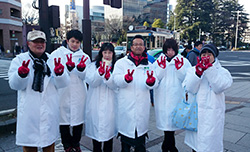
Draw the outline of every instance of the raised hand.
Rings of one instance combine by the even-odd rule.
[[[62,75],[64,71],[64,67],[61,63],[61,58],[58,58],[58,62],[56,57],[55,59],[54,57],[54,62],[55,66],[54,71],[56,75],[57,76],[58,76]]]
[[[77,66],[78,71],[83,72],[86,67],[86,64],[85,63],[88,58],[88,57],[87,57],[84,59],[85,56],[84,55],[82,56],[80,63]],[[83,59],[84,59],[84,60]]]
[[[206,69],[205,65],[204,64],[204,60],[201,59],[200,61],[199,57],[197,57],[197,65],[195,67],[196,71],[196,75],[200,77],[201,77],[201,76]]]
[[[149,71],[147,71],[147,77],[148,77],[146,81],[147,85],[152,86],[154,85],[155,81],[155,77],[153,77],[153,72],[152,70],[150,75]]]
[[[102,76],[105,72],[105,62],[102,63],[100,60],[99,64],[100,62],[100,65],[98,69],[99,74]]]
[[[20,77],[24,78],[28,75],[29,71],[28,64],[29,66],[30,58],[27,62],[23,61],[22,66],[18,68],[18,73]]]
[[[175,66],[178,71],[183,65],[185,63],[183,62],[183,58],[181,58],[181,62],[177,56],[175,60],[174,58],[175,64]]]
[[[209,56],[201,58],[204,60],[205,67],[206,69],[212,66],[212,65],[209,60],[210,60],[210,57]]]
[[[112,68],[113,67],[106,66],[106,71],[105,76],[104,76],[107,81],[109,79],[111,75],[110,76],[110,72]],[[104,63],[105,63],[105,62],[104,61]]]
[[[133,80],[133,76],[132,76],[134,72],[134,68],[131,73],[129,69],[128,68],[128,72],[125,76],[125,80],[128,84],[129,83]]]
[[[66,55],[67,59],[66,65],[68,70],[71,71],[74,69],[75,65],[74,61],[73,63],[72,60],[72,55],[71,53],[69,57],[68,54]]]
[[[167,68],[166,67],[166,56],[162,57],[164,56],[161,56],[161,61],[157,60],[157,62],[160,68],[161,67],[163,69]]]

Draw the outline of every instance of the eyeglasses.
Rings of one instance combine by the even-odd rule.
[[[131,45],[135,46],[144,46],[144,44],[140,43],[135,43]]]

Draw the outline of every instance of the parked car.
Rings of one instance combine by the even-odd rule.
[[[219,46],[217,47],[219,51],[226,51],[228,49],[224,46]]]
[[[126,54],[126,46],[116,46],[115,49],[114,49],[117,57],[121,56],[125,56]]]
[[[148,50],[147,53],[155,58],[155,60],[160,56],[163,51],[162,49],[155,49],[151,50]]]

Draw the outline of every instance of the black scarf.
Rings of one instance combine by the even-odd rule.
[[[36,91],[42,92],[44,88],[44,79],[45,75],[50,76],[51,72],[46,62],[47,62],[48,58],[48,57],[45,52],[39,57],[36,56],[33,52],[29,50],[29,54],[34,63],[33,67],[35,71],[34,72],[34,77],[32,87],[33,90]]]

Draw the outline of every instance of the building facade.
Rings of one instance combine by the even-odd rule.
[[[22,28],[21,9],[21,0],[0,0],[0,45],[1,45],[5,48],[5,52],[9,53],[14,51],[15,44],[22,44]]]
[[[169,4],[169,0],[162,0],[160,1],[156,1],[148,2],[148,4],[143,7],[143,20],[144,18],[146,22],[147,21],[150,25],[151,24],[154,22],[154,19],[158,19],[158,18],[162,20],[165,24],[167,23],[168,13]]]

